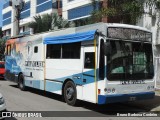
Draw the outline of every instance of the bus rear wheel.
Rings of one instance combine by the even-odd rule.
[[[19,83],[18,81],[18,85],[20,89],[20,90],[24,91],[25,89],[24,81],[24,77],[21,73],[18,79]]]
[[[71,81],[69,81],[65,84],[63,94],[64,92],[63,96],[64,94],[64,98],[67,104],[70,105],[75,106],[77,102],[77,94],[75,84]]]

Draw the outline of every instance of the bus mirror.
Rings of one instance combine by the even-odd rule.
[[[107,56],[111,54],[111,47],[110,42],[106,42],[105,44],[104,42],[104,54]]]

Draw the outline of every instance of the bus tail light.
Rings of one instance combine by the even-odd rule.
[[[153,91],[154,87],[155,86],[149,86],[148,85],[147,90],[151,90],[152,89]]]
[[[98,94],[102,93],[101,92],[100,88],[99,90],[98,88]]]

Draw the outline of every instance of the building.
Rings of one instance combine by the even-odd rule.
[[[68,19],[70,21],[75,21],[82,20],[86,18],[90,17],[94,9],[99,9],[100,5],[99,7],[100,3],[103,7],[103,5],[105,6],[107,5],[107,1],[105,0],[97,0],[95,4],[96,4],[96,8],[93,7],[93,0],[62,0],[63,5],[62,10],[62,14],[63,18]],[[102,20],[103,22],[107,22],[107,18],[103,18]]]
[[[62,1],[63,5],[62,12],[62,16],[66,19],[70,20],[71,21],[85,18],[90,16],[90,15],[93,10],[93,6],[91,2],[91,0],[64,0]]]
[[[94,9],[93,4],[93,0],[22,0],[26,3],[25,4],[24,8],[21,13],[20,28],[20,33],[23,34],[29,34],[31,31],[29,27],[28,29],[28,23],[34,20],[33,17],[36,15],[43,15],[41,14],[56,12],[65,19],[69,20],[70,21],[77,21],[82,20],[86,18],[89,18]],[[16,13],[12,6],[9,6],[9,2],[6,2],[4,5],[2,13],[3,15],[3,22],[2,31],[4,32],[4,36],[14,36],[16,31],[15,28],[16,23],[15,20]],[[157,19],[152,18],[148,15],[143,15],[141,19],[139,21],[137,25],[140,26],[145,27],[153,31],[153,40],[154,44],[160,44],[160,41],[156,41],[157,33],[157,24],[156,26],[157,20],[156,22]],[[102,6],[100,7],[107,6],[107,0],[96,0],[99,2],[96,2],[96,8],[98,9],[100,8],[99,4],[100,5]],[[114,22],[112,18],[112,21],[106,17],[105,17],[100,21],[105,22]],[[148,10],[146,7],[146,11]]]
[[[24,2],[24,7],[21,12],[20,19],[20,34],[29,34],[31,31],[29,27],[28,29],[28,23],[34,20],[34,18],[32,18],[36,15],[42,15],[46,13],[58,12],[59,15],[62,15],[62,10],[61,8],[62,4],[61,0],[23,0]],[[4,32],[4,36],[14,36],[16,33],[15,26],[16,24],[15,19],[16,13],[15,9],[11,6],[10,7],[9,1],[4,4],[2,12],[3,16],[2,31]]]

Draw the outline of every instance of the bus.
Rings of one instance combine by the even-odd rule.
[[[154,72],[153,61],[152,38],[152,33],[145,28],[125,24],[98,23],[79,27],[69,28],[53,31],[32,35],[12,38],[6,41],[5,64],[6,71],[5,78],[10,81],[16,82],[20,89],[24,90],[29,87],[57,94],[62,95],[66,103],[70,105],[75,105],[79,99],[80,100],[98,104],[103,104],[150,99],[154,98],[155,94],[154,89]]]

